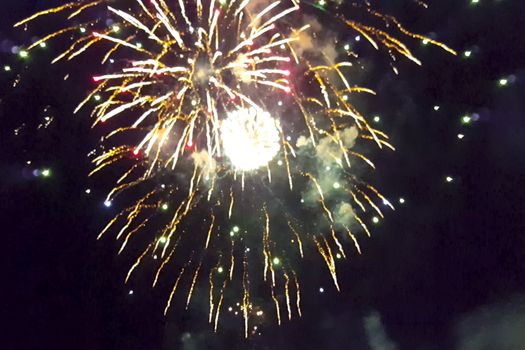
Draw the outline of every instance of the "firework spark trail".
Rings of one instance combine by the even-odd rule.
[[[299,317],[301,317],[302,316],[301,307],[300,285],[297,277],[295,272],[293,272],[294,281],[296,292],[296,306]]]
[[[288,315],[288,319],[291,320],[292,316],[292,313],[290,303],[289,285],[290,279],[288,275],[289,274],[283,273],[285,280],[285,293],[286,303]]]
[[[164,268],[169,262],[175,251],[178,244],[178,242],[176,242],[173,247],[170,253],[162,262],[160,266],[157,270],[152,286],[153,287],[155,287],[158,281],[158,279],[161,273]]]
[[[303,244],[299,233],[291,224],[288,220],[288,225],[293,234],[294,234],[297,241],[298,247],[300,254],[301,258],[305,257],[304,256],[303,248]]]
[[[152,285],[156,286],[160,276],[170,264],[178,267],[178,271],[164,310],[166,314],[180,285],[187,284],[186,309],[201,284],[208,284],[209,302],[208,320],[217,331],[221,306],[232,301],[224,292],[234,286],[235,276],[242,276],[235,298],[241,305],[245,337],[249,334],[250,310],[250,276],[255,269],[261,271],[276,311],[277,323],[281,323],[280,298],[285,300],[288,319],[292,317],[292,291],[295,287],[295,308],[301,317],[301,290],[294,263],[287,253],[293,248],[302,259],[308,252],[308,246],[315,247],[331,274],[335,287],[339,289],[332,246],[337,247],[337,257],[346,257],[342,235],[361,253],[356,230],[371,234],[365,222],[373,211],[383,219],[382,205],[395,209],[376,188],[357,179],[350,170],[355,161],[376,168],[368,157],[352,148],[357,140],[379,148],[394,149],[385,133],[374,128],[352,103],[351,94],[376,94],[373,90],[355,85],[349,80],[357,54],[348,50],[343,60],[330,58],[313,34],[316,27],[301,10],[310,5],[297,0],[260,3],[250,0],[224,2],[212,0],[149,1],[89,0],[75,2],[37,13],[14,25],[25,27],[45,16],[64,14],[69,25],[43,36],[27,47],[27,52],[48,41],[69,36],[72,41],[51,62],[69,61],[98,47],[104,47],[101,63],[114,62],[104,73],[91,76],[95,86],[79,104],[73,113],[89,107],[93,98],[100,102],[91,109],[94,125],[107,124],[111,129],[103,139],[109,145],[121,135],[129,135],[126,144],[107,147],[93,159],[94,168],[90,176],[120,164],[128,164],[105,199],[111,202],[124,193],[137,196],[132,205],[122,210],[105,226],[98,238],[117,226],[116,238],[122,240],[119,253],[155,222],[165,221],[153,240],[148,241],[126,276],[126,283],[136,268],[160,257]],[[423,40],[453,54],[457,53],[444,44],[408,30],[394,17],[375,11],[367,1],[348,5],[366,14],[379,25],[359,22],[338,14],[332,16],[334,26],[353,29],[378,50],[384,49],[394,61],[398,55],[421,65],[403,39]],[[327,226],[314,234],[303,232],[300,221],[281,209],[276,218],[285,216],[291,236],[270,234],[272,224],[281,230],[268,201],[253,180],[266,181],[261,174],[267,174],[267,186],[279,186],[283,177],[290,193],[301,193],[305,198],[313,188],[313,206]],[[224,226],[239,216],[238,210],[244,206],[242,191],[249,192],[260,228],[223,235]],[[344,198],[338,198],[319,169],[308,165],[314,156],[317,164],[331,163],[342,179]],[[185,230],[197,208],[205,209],[207,224],[189,234]],[[349,199],[353,204],[351,219],[341,219],[337,207]],[[249,246],[262,253],[263,261],[254,261]],[[99,16],[101,10],[106,10],[112,24],[108,26]],[[345,132],[351,125],[357,136],[350,141]],[[173,179],[174,173],[182,179],[165,181],[167,173]],[[173,211],[164,204],[169,202],[175,203]],[[154,186],[142,194],[141,187]],[[297,139],[297,147],[292,144],[292,137]],[[275,108],[277,101],[285,107]]]
[[[244,255],[243,264],[243,269],[242,284],[243,292],[242,307],[244,322],[245,337],[249,336],[248,335],[248,325],[249,319],[248,315],[249,311],[249,302],[250,298],[249,289],[249,284],[248,265],[246,255]]]
[[[333,280],[334,284],[338,291],[340,290],[339,284],[337,278],[335,262],[330,246],[327,240],[323,236],[322,240],[325,246],[319,242],[319,239],[313,238],[316,244],[319,252],[323,258],[329,270]]]

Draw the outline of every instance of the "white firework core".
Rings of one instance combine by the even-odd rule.
[[[241,108],[228,113],[227,118],[221,122],[221,139],[223,148],[226,155],[230,160],[233,166],[236,170],[247,171],[254,170],[267,165],[276,155],[280,149],[279,134],[277,122],[269,113],[262,110],[251,107],[249,108]]]

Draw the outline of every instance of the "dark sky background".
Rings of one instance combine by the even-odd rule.
[[[375,228],[372,238],[363,243],[363,255],[349,260],[339,273],[344,289],[338,294],[330,285],[323,265],[307,284],[324,287],[325,292],[304,293],[303,317],[280,325],[261,325],[261,335],[244,341],[240,324],[227,319],[220,333],[214,335],[195,310],[162,316],[165,295],[144,285],[124,285],[123,280],[129,264],[126,257],[118,256],[109,241],[96,241],[95,237],[111,214],[102,204],[104,193],[96,180],[86,178],[91,166],[86,155],[96,144],[97,133],[89,130],[89,118],[70,113],[90,84],[81,76],[86,57],[67,67],[51,67],[52,49],[41,50],[24,60],[11,53],[11,47],[31,40],[31,34],[12,30],[10,24],[48,5],[46,1],[3,0],[0,35],[0,209],[2,241],[2,283],[0,341],[1,349],[186,349],[356,349],[387,350],[402,349],[525,350],[525,46],[522,0],[482,0],[475,5],[466,0],[434,0],[427,11],[407,11],[406,1],[382,1],[378,6],[394,13],[411,30],[433,34],[461,53],[455,58],[436,48],[414,43],[415,53],[425,64],[421,67],[408,63],[399,63],[400,77],[373,61],[366,82],[380,95],[363,106],[369,113],[381,115],[381,127],[388,132],[398,151],[373,155],[379,169],[370,178],[392,200],[402,197],[407,201]],[[34,177],[33,169],[51,168],[52,177]],[[46,114],[55,116],[49,126],[38,128]],[[470,125],[461,124],[462,115],[474,116]],[[78,75],[63,82],[64,69]],[[501,87],[499,81],[504,77],[508,83]],[[349,42],[356,34],[348,32]]]

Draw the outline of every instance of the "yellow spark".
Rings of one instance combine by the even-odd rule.
[[[355,247],[359,254],[361,254],[361,251],[360,246],[357,239],[353,233],[351,232],[349,228],[345,226],[345,228],[350,238],[353,240]]]
[[[232,245],[230,257],[231,257],[230,260],[229,277],[230,281],[233,280],[233,277],[235,265],[235,256],[233,250],[234,244],[232,239]]]
[[[320,243],[318,237],[313,237],[319,252],[323,258],[329,270],[337,290],[340,291],[340,289],[337,278],[336,270],[335,261],[332,254],[332,251],[326,239],[327,238],[322,237],[322,239],[324,246]]]
[[[166,264],[170,261],[175,251],[178,244],[178,241],[177,241],[171,251],[169,255],[164,259],[163,260],[160,266],[157,270],[154,280],[152,284],[152,287],[155,287],[158,281],[160,274],[164,268]]]
[[[200,271],[201,265],[201,263],[200,262],[193,276],[192,282],[191,284],[190,291],[189,291],[186,303],[186,310],[188,307],[192,297],[195,284]]]
[[[213,316],[214,312],[214,285],[213,281],[214,269],[211,269],[209,275],[209,286],[210,284],[209,291],[209,323],[213,322],[212,321]]]
[[[303,247],[302,241],[299,234],[296,229],[294,229],[290,222],[291,221],[288,221],[288,225],[291,230],[294,234],[296,238],[300,254],[301,258],[304,258]]]
[[[131,275],[134,270],[140,263],[151,247],[149,244],[142,254],[138,257],[136,261],[129,270],[125,280],[125,284],[128,281]]]
[[[215,217],[212,212],[211,216],[211,220],[210,227],[209,227],[206,241],[205,245],[205,249],[207,249],[209,244],[210,239],[214,224],[215,220]]]
[[[274,301],[276,313],[277,321],[278,325],[282,324],[281,323],[280,311],[280,307],[279,302],[275,295],[273,286],[272,285],[271,292],[271,296],[273,301]]]
[[[365,198],[368,203],[378,214],[381,218],[384,218],[384,216],[382,212],[375,204],[367,194],[362,191],[358,189],[357,191]]]
[[[80,6],[80,4],[76,3],[69,3],[58,7],[46,10],[36,13],[29,17],[15,24],[14,27],[18,27],[31,21],[39,17],[46,15],[60,12],[68,9],[73,8]]]
[[[220,312],[223,300],[223,290],[225,287],[225,285],[223,285],[223,289],[221,290],[218,304],[216,309],[214,327],[214,332],[217,332],[219,319]]]
[[[358,221],[361,226],[365,231],[369,238],[371,236],[370,231],[369,232],[368,228],[361,218],[359,216],[355,215],[355,219]]]
[[[180,272],[175,282],[170,294],[166,305],[164,311],[164,315],[166,315],[171,305],[171,302],[173,297],[175,293],[181,278],[184,272],[186,267],[182,267]]]
[[[324,196],[323,192],[319,183],[315,177],[309,173],[307,173],[304,175],[311,179],[315,186],[320,196],[320,202],[323,208],[329,219],[332,223],[334,222],[333,217],[331,212],[326,205]]]
[[[346,258],[346,256],[342,245],[339,241],[336,235],[336,233],[332,225],[330,228],[331,229],[332,237],[332,238],[336,244],[338,248],[341,255],[345,258]]]
[[[230,203],[228,213],[228,218],[231,218],[232,211],[234,203],[234,199],[233,190],[230,190]]]
[[[301,299],[300,292],[300,285],[297,277],[295,272],[293,272],[294,281],[296,290],[296,306],[299,317],[303,316],[302,315],[300,304]]]
[[[289,286],[289,278],[288,274],[284,273],[283,274],[285,278],[285,293],[286,303],[288,314],[288,319],[291,320],[292,315],[290,303]]]
[[[145,227],[148,222],[150,218],[148,218],[144,220],[137,226],[132,230],[128,232],[122,244],[120,250],[119,248],[118,254],[119,254],[123,251],[129,240],[132,235],[137,232],[141,229]]]
[[[243,289],[243,298],[242,302],[243,307],[242,307],[244,322],[245,338],[249,337],[248,336],[248,321],[249,309],[248,307],[250,302],[249,301],[249,289],[248,285],[249,281],[248,276],[248,267],[246,255],[244,255],[243,266],[243,279],[242,283]]]
[[[66,33],[72,31],[77,30],[77,26],[67,28],[63,29],[48,35],[36,41],[26,49],[28,51],[51,39],[64,33]]]
[[[353,191],[349,190],[348,192],[351,194],[354,201],[360,207],[363,212],[366,212],[366,209],[362,202],[361,202]]]

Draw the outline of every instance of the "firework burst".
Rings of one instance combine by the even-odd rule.
[[[261,306],[253,303],[254,275],[267,289],[277,323],[301,314],[301,291],[296,265],[298,260],[312,250],[317,250],[339,290],[336,268],[337,259],[347,257],[346,243],[361,252],[357,237],[361,232],[371,235],[365,223],[370,211],[383,218],[382,207],[394,208],[376,188],[360,180],[350,172],[350,166],[359,162],[375,167],[366,156],[353,150],[356,142],[392,149],[386,134],[374,128],[352,103],[353,95],[359,93],[375,94],[372,90],[351,84],[347,78],[358,55],[348,49],[340,56],[316,38],[319,22],[311,17],[317,10],[296,0],[271,2],[248,0],[115,1],[100,0],[74,2],[36,14],[15,25],[24,26],[44,15],[65,15],[70,25],[46,36],[29,46],[28,50],[63,34],[73,38],[71,45],[52,62],[74,59],[98,46],[104,48],[101,60],[105,73],[92,77],[97,85],[79,105],[75,113],[88,106],[95,96],[105,96],[92,110],[94,126],[106,122],[112,129],[103,139],[110,144],[114,139],[126,140],[95,157],[93,175],[112,165],[123,164],[127,166],[105,200],[114,202],[123,193],[136,198],[107,224],[100,235],[113,230],[123,252],[129,243],[143,248],[126,276],[127,282],[140,265],[155,266],[152,281],[154,287],[163,275],[172,277],[173,283],[168,294],[165,314],[177,298],[189,305],[195,290],[207,290],[209,302],[209,321],[216,331],[224,303],[239,302],[246,337],[250,332],[250,320],[262,314]],[[396,35],[429,42],[453,53],[446,45],[406,30],[395,18],[376,12],[365,1],[352,6],[367,15],[374,24],[365,24],[337,15],[330,17],[340,26],[354,30],[377,49],[383,48],[393,58],[403,56],[419,64],[418,60]],[[317,220],[316,227],[309,227],[287,210],[290,205],[298,207],[300,200]],[[239,228],[232,219],[249,216],[257,224]],[[321,170],[335,169],[336,176],[326,177]],[[274,235],[271,227],[279,227],[279,235]],[[101,20],[101,10],[109,16]]]
[[[276,121],[271,117],[269,113],[251,107],[246,109],[240,109],[229,113],[226,119],[221,123],[221,139],[223,148],[226,155],[230,160],[234,169],[240,171],[251,171],[266,166],[278,153],[280,146],[280,137]]]

